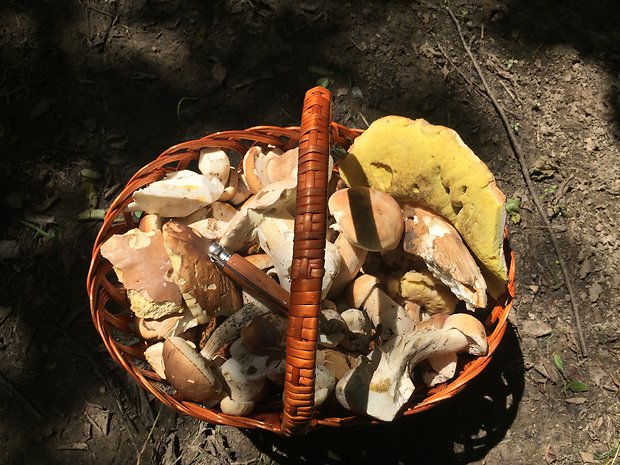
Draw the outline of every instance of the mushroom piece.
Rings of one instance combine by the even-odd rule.
[[[428,314],[443,313],[449,314],[454,313],[458,300],[447,287],[428,270],[423,270],[419,271],[409,271],[403,274],[398,274],[388,277],[387,282],[387,292],[389,296],[396,300],[401,299],[421,305]]]
[[[483,308],[487,305],[486,283],[473,257],[463,242],[458,232],[447,220],[427,209],[410,204],[404,206],[405,218],[405,233],[403,247],[406,252],[422,258],[433,275],[443,282],[457,297],[465,302],[468,309]]]
[[[282,217],[264,217],[257,229],[257,233],[261,247],[271,258],[278,276],[278,280],[280,284],[285,290],[290,291],[291,281],[291,272],[293,253],[294,231],[294,219],[291,217],[286,218]],[[340,257],[334,244],[327,242],[325,244],[324,267],[324,273],[322,281],[322,298],[325,298],[331,287],[333,281],[339,270],[340,262]]]
[[[164,343],[163,350],[163,357],[165,377],[168,381],[184,399],[205,404],[208,408],[216,405],[223,396],[221,382],[217,374],[188,342],[180,337],[176,336],[167,339]]]
[[[379,281],[375,276],[364,274],[351,283],[347,291],[349,298],[349,303],[352,307],[361,309],[365,311],[375,328],[380,329],[380,335],[382,342],[396,336],[405,334],[413,330],[415,323],[409,316],[406,310],[392,299],[378,287]]]
[[[221,202],[231,201],[237,193],[238,188],[239,184],[239,175],[237,171],[234,167],[230,167],[229,171],[228,180],[224,188],[224,191],[218,200]]]
[[[252,194],[246,182],[243,174],[237,172],[237,183],[235,192],[229,200],[230,203],[236,206],[241,204],[247,200]],[[234,175],[231,174],[229,178],[229,183]],[[221,201],[226,199],[220,198]]]
[[[399,204],[387,193],[366,187],[355,187],[338,190],[331,195],[328,201],[329,212],[335,218],[337,226],[353,245],[371,251],[385,251],[395,249],[401,240],[404,228],[404,221]]]
[[[256,316],[240,330],[240,340],[250,353],[255,354],[259,354],[271,351],[284,349],[285,336],[287,328],[287,323],[286,319],[274,313],[269,312],[260,314]]]
[[[445,354],[433,355],[420,364],[422,377],[423,381],[427,386],[432,387],[446,382],[455,376],[458,360],[458,356],[454,353],[449,353]]]
[[[157,230],[161,230],[164,220],[161,216],[154,214],[146,214],[140,219],[138,228],[144,232],[148,232]]]
[[[145,349],[144,354],[146,360],[149,364],[155,373],[162,379],[166,379],[164,367],[163,354],[164,342],[158,342],[150,346]]]
[[[212,360],[220,349],[222,347],[229,342],[240,337],[242,327],[244,327],[256,317],[271,312],[264,307],[260,307],[253,304],[247,304],[224,321],[211,335],[201,350],[200,355],[207,360]]]
[[[171,221],[163,226],[164,244],[171,261],[173,270],[171,278],[179,287],[187,306],[199,323],[206,323],[217,314],[229,315],[242,307],[241,293],[236,284],[221,271],[207,256],[206,252],[210,242],[182,223]]]
[[[328,348],[325,348],[317,350],[317,358],[316,363],[323,366],[332,372],[337,381],[340,379],[352,368],[359,355],[359,354],[354,355],[337,350]]]
[[[335,309],[329,308],[322,308],[319,314],[319,321],[318,325],[319,333],[319,338],[318,342],[319,346],[331,348],[336,347],[345,337],[347,330],[347,324],[343,318]]]
[[[256,229],[265,216],[286,216],[286,212],[294,205],[296,181],[296,179],[288,179],[270,185],[258,193],[247,200],[231,220],[226,231],[218,243],[232,252],[236,252],[253,241],[256,236]]]
[[[184,218],[180,222],[188,225],[202,236],[211,240],[217,241],[223,236],[227,229],[230,222],[237,212],[234,207],[227,203],[218,201]]]
[[[252,146],[246,153],[243,159],[242,165],[246,181],[252,193],[257,193],[270,184],[267,175],[267,166],[270,160],[280,157],[283,153],[280,149],[274,148],[268,148],[266,152],[261,146]]]
[[[226,186],[230,172],[230,161],[225,151],[217,148],[203,148],[200,152],[198,164],[198,169],[203,175],[209,179],[218,179],[222,185]]]
[[[465,351],[473,355],[485,355],[488,347],[484,327],[474,316],[467,314],[455,314],[448,317],[441,328],[414,331],[391,339],[381,346],[376,348],[366,357],[360,356],[359,364],[345,375],[336,385],[336,397],[342,406],[354,412],[368,415],[379,420],[390,421],[394,419],[409,400],[415,389],[411,376],[413,368],[420,362],[430,357],[448,353],[457,353]]]
[[[216,178],[211,179],[190,170],[182,170],[177,172],[167,174],[162,180],[156,181],[145,187],[137,190],[133,194],[133,202],[128,205],[127,211],[143,211],[147,213],[156,214],[166,217],[184,217],[207,205],[212,203],[219,199],[224,190],[224,184]]]
[[[220,404],[221,412],[233,415],[245,415],[251,412],[264,390],[269,372],[279,366],[284,355],[282,351],[278,354],[258,355],[250,353],[239,338],[230,347],[231,357],[222,364],[220,371],[226,384],[227,395]]]
[[[345,310],[341,313],[341,317],[345,321],[347,329],[345,336],[341,343],[342,347],[348,350],[364,352],[367,353],[372,336],[372,324],[365,312],[355,308]]]
[[[358,247],[349,241],[344,234],[339,234],[334,243],[340,257],[339,271],[334,278],[327,296],[335,296],[339,295],[360,271],[368,254],[368,250]]]
[[[101,247],[101,253],[103,257],[110,261],[119,279],[126,289],[132,311],[139,317],[156,319],[175,314],[180,314],[183,310],[181,293],[178,286],[168,278],[168,274],[172,269],[172,264],[165,250],[162,232],[158,230],[144,232],[136,228],[121,235],[112,235]]]
[[[314,406],[318,407],[322,405],[334,391],[336,380],[335,374],[329,369],[321,364],[317,364],[315,370],[314,402]]]

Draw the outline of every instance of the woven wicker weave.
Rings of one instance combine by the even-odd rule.
[[[244,130],[219,132],[171,147],[135,174],[110,206],[95,242],[87,282],[92,319],[110,354],[140,385],[167,406],[204,421],[244,428],[259,428],[287,435],[300,434],[316,426],[335,426],[378,423],[371,419],[357,416],[345,410],[314,411],[313,395],[319,313],[327,215],[327,177],[329,148],[335,145],[346,149],[361,132],[331,122],[331,95],[327,89],[316,87],[306,93],[300,127],[259,126]],[[111,264],[100,255],[100,246],[114,234],[121,234],[137,226],[133,216],[125,211],[134,191],[164,177],[167,173],[187,168],[190,162],[197,159],[202,148],[215,147],[234,151],[242,156],[253,144],[270,144],[285,150],[299,145],[299,164],[290,308],[288,325],[285,382],[283,403],[277,399],[263,403],[248,417],[231,416],[178,398],[173,392],[144,362],[146,343],[136,338],[131,322],[132,316],[124,289],[116,283]],[[418,394],[404,414],[409,415],[425,410],[456,394],[484,369],[489,362],[504,334],[515,291],[514,283],[515,267],[514,256],[506,242],[510,279],[507,293],[498,300],[485,319],[489,346],[488,355],[467,361],[457,377],[448,383]]]

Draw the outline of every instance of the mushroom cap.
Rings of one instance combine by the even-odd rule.
[[[488,348],[488,342],[484,325],[476,318],[472,314],[459,313],[448,316],[443,326],[444,329],[452,329],[460,331],[468,340],[468,345],[467,350],[470,354],[479,356],[486,355]]]
[[[349,186],[364,185],[387,191],[399,201],[412,201],[421,202],[443,215],[459,230],[465,241],[496,280],[507,281],[507,267],[503,252],[503,240],[505,217],[505,196],[498,188],[493,175],[485,164],[475,155],[454,130],[445,127],[432,125],[422,119],[412,120],[404,117],[391,115],[375,120],[365,132],[356,138],[346,157],[339,161],[339,172]]]
[[[404,229],[404,220],[400,206],[390,195],[384,192],[366,187],[354,187],[339,190],[330,196],[328,203],[330,213],[335,219],[341,231],[351,243],[361,248],[371,251],[382,251],[391,250],[397,247],[401,239]]]
[[[190,227],[179,222],[171,221],[163,226],[164,243],[171,260],[173,269],[172,278],[180,288],[184,299],[188,307],[200,323],[205,323],[218,313],[230,314],[242,307],[242,300],[240,290],[207,256],[206,252],[210,242],[191,229]]]
[[[175,336],[167,339],[164,343],[163,350],[164,372],[168,381],[184,399],[202,403],[208,406],[214,406],[222,396],[222,388],[220,380],[210,367],[206,365],[205,361],[188,342],[180,337]]]
[[[348,285],[346,292],[346,300],[349,305],[354,308],[361,308],[364,302],[370,294],[373,289],[378,286],[380,282],[378,278],[369,274],[362,274]]]
[[[152,318],[159,318],[182,311],[181,302],[181,293],[178,286],[167,277],[172,265],[164,247],[162,232],[158,230],[144,232],[136,228],[121,235],[112,235],[101,247],[101,255],[111,262],[119,279],[127,290],[133,312],[139,317]]]

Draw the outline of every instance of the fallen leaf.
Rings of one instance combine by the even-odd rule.
[[[571,398],[567,398],[565,401],[570,404],[579,405],[584,404],[588,399],[584,397],[575,397]]]
[[[547,464],[549,464],[553,463],[556,459],[556,454],[553,449],[551,445],[547,445],[544,449],[544,459]]]
[[[536,338],[546,336],[552,333],[552,328],[548,325],[542,322],[529,320],[527,320],[521,323],[521,333],[527,336]]]
[[[566,386],[566,389],[570,390],[572,392],[576,393],[585,392],[589,390],[588,386],[587,384],[580,381],[575,380],[571,380]]]
[[[589,298],[592,303],[593,303],[597,302],[603,290],[601,285],[597,282],[595,282],[590,286],[589,291]]]
[[[594,457],[594,454],[590,452],[586,451],[580,451],[579,454],[584,464],[597,463]]]

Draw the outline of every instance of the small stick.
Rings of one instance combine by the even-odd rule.
[[[518,160],[522,173],[524,179],[533,201],[547,231],[559,263],[570,299],[572,308],[575,328],[577,332],[581,352],[583,357],[587,357],[587,350],[580,320],[579,312],[573,290],[569,273],[560,251],[560,247],[551,225],[547,217],[543,206],[536,192],[536,189],[527,169],[527,164],[519,143],[513,133],[510,124],[502,107],[497,100],[489,86],[477,61],[473,55],[470,48],[467,44],[464,37],[458,20],[450,8],[446,6],[448,12],[457,29],[458,34],[463,46],[479,76],[480,80],[503,124],[508,136],[512,149]]]
[[[146,448],[148,442],[152,436],[153,433],[159,419],[162,409],[160,404],[160,407],[157,415],[154,420],[146,439],[145,440],[143,445],[137,457],[136,464],[136,465],[140,465],[141,459],[142,456]]]

